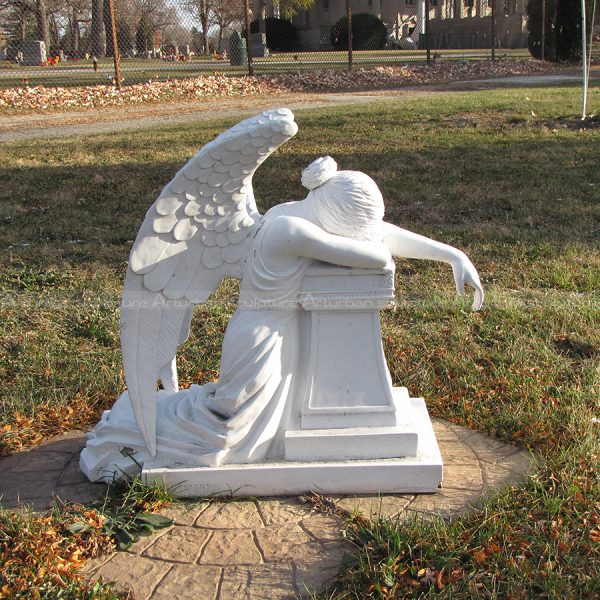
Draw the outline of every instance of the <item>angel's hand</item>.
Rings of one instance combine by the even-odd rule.
[[[452,267],[457,292],[460,296],[464,296],[465,292],[465,284],[471,285],[475,290],[474,300],[472,306],[472,310],[477,311],[481,308],[484,298],[484,291],[479,278],[477,271],[467,256],[463,253],[459,251],[450,263]]]

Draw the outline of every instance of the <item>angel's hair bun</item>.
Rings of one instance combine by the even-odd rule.
[[[309,190],[312,190],[322,185],[337,173],[337,164],[335,160],[329,156],[321,157],[312,162],[309,166],[304,169],[302,173],[301,180],[302,185]]]

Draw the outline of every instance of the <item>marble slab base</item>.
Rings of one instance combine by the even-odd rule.
[[[382,458],[363,460],[287,461],[211,467],[171,468],[153,468],[151,464],[146,464],[141,476],[146,483],[159,482],[167,485],[176,497],[193,497],[231,495],[236,496],[271,496],[300,494],[310,491],[327,494],[425,493],[437,491],[442,481],[442,459],[423,398],[410,398],[409,403],[418,443],[416,456],[400,458]]]

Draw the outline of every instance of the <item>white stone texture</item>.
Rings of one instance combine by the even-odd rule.
[[[362,172],[338,171],[332,158],[317,159],[304,173],[310,189],[306,200],[277,205],[262,216],[256,211],[251,178],[262,161],[298,131],[290,110],[280,108],[243,121],[205,146],[176,174],[147,213],[131,252],[121,312],[121,341],[127,389],[90,435],[81,457],[81,468],[92,481],[108,481],[143,464],[145,477],[179,484],[173,491],[181,495],[228,494],[282,495],[314,489],[334,493],[434,491],[441,480],[441,458],[423,401],[408,398],[405,390],[393,390],[381,343],[379,312],[393,297],[393,256],[445,261],[451,265],[459,294],[467,282],[475,288],[474,309],[480,308],[484,296],[475,268],[464,254],[454,248],[383,222],[383,198],[374,181]],[[241,277],[239,306],[225,333],[219,381],[177,392],[176,348],[188,335],[193,304],[204,301],[225,276]],[[165,391],[156,392],[156,378],[160,377]]]

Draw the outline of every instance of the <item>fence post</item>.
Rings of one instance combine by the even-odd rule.
[[[431,61],[430,34],[429,36],[430,22],[430,18],[429,14],[430,10],[430,0],[425,0],[425,37],[427,60],[427,64],[429,65]]]
[[[586,11],[587,9],[585,0],[581,0],[581,10],[582,14],[581,18],[582,40],[582,53],[583,75],[582,114],[582,120],[586,120],[587,100],[588,76],[587,68],[588,70],[587,47],[587,34]],[[593,28],[593,22],[592,24],[592,30]]]
[[[252,47],[251,28],[250,11],[249,0],[244,0],[245,17],[247,37],[246,38],[247,46],[248,68],[248,72],[249,76],[254,76],[254,71],[252,59]]]
[[[353,65],[353,51],[352,47],[353,43],[352,36],[352,13],[351,0],[346,0],[347,8],[348,34],[348,65],[349,71],[352,71]]]
[[[118,91],[121,92],[120,58],[118,43],[116,22],[114,6],[113,0],[107,0],[111,23],[111,30],[113,49],[113,57],[115,76],[115,84]]]
[[[491,58],[493,62],[495,59],[496,35],[496,0],[491,0]]]
[[[546,11],[547,7],[546,4],[546,0],[542,0],[542,17],[541,40],[541,61],[545,61],[545,44],[546,22]]]

